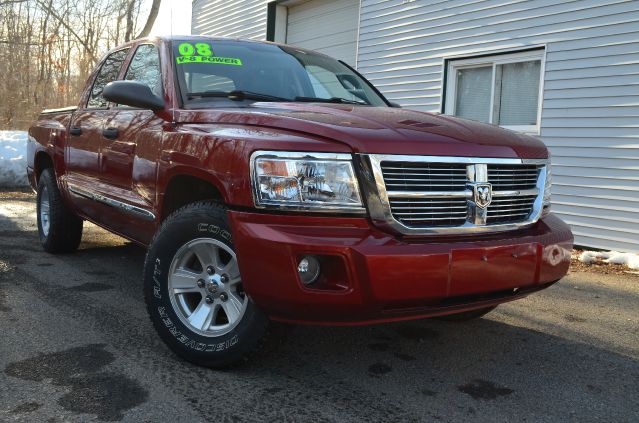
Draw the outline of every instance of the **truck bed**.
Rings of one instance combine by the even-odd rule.
[[[77,108],[77,106],[43,110],[38,117],[38,120],[29,128],[29,138],[27,144],[27,170],[31,187],[36,189],[37,165],[36,161],[40,157],[44,156],[53,160],[57,172],[62,170],[60,159],[62,158],[62,151],[67,135],[67,131],[73,115]]]

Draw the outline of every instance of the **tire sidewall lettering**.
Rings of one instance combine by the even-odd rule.
[[[239,337],[236,335],[224,341],[210,344],[196,341],[190,338],[179,330],[168,315],[164,306],[158,306],[157,311],[162,321],[170,333],[181,343],[194,350],[204,352],[218,352],[223,351],[233,346],[239,342]]]
[[[153,289],[153,294],[157,299],[161,299],[162,298],[161,291],[161,284],[160,280],[161,272],[161,261],[160,259],[156,257],[154,266],[153,275],[153,280],[154,284]]]
[[[230,243],[231,241],[231,234],[227,231],[214,224],[202,223],[197,224],[197,231],[201,233],[205,233],[213,235],[217,235],[223,239]]]
[[[168,280],[169,266],[173,256],[184,243],[205,235],[210,238],[217,239],[231,245],[231,235],[229,231],[217,225],[210,223],[197,223],[195,232],[181,237],[168,249],[155,251],[151,276],[152,280],[152,298],[155,303],[155,310],[167,332],[183,347],[199,353],[213,353],[226,351],[240,342],[236,328],[227,334],[209,340],[205,337],[192,333],[177,319],[170,303],[168,289]]]

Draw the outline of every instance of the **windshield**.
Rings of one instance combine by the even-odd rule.
[[[242,41],[201,39],[203,40],[173,41],[173,52],[183,104],[188,108],[204,107],[212,102],[221,103],[226,102],[225,106],[241,105],[245,101],[276,101],[325,102],[381,106],[387,106],[385,100],[371,87],[369,83],[345,65],[326,56],[285,46]]]

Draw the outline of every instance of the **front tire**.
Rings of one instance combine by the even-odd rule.
[[[64,203],[57,185],[54,174],[52,169],[45,169],[41,173],[37,187],[37,218],[38,230],[40,241],[45,251],[55,254],[75,251],[78,247],[81,241],[83,226],[83,220],[68,209]]]
[[[163,341],[178,355],[186,360],[205,367],[224,368],[238,362],[255,349],[265,334],[268,321],[267,317],[258,309],[244,291],[224,207],[212,202],[199,202],[185,206],[168,217],[159,230],[151,244],[145,261],[144,276],[144,287],[147,309],[155,328]]]

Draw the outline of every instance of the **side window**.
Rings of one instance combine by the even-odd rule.
[[[101,96],[105,85],[117,79],[122,64],[128,52],[128,49],[123,49],[115,52],[108,56],[104,62],[93,84],[87,105],[88,108],[107,108],[108,102]]]
[[[138,47],[126,73],[125,79],[139,82],[147,85],[156,96],[162,98],[163,94],[162,91],[161,74],[158,51],[156,45],[144,44]]]

